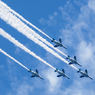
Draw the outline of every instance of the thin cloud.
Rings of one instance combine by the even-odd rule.
[[[90,75],[94,78],[95,78],[93,70],[94,72],[95,70],[94,71],[95,65],[94,66],[95,61],[95,48],[94,50],[95,44],[95,36],[93,36],[95,33],[94,22],[95,24],[94,20],[95,14],[94,15],[95,7],[94,5],[95,1],[93,0],[89,0],[88,4],[81,4],[82,6],[80,7],[80,11],[81,12],[77,13],[76,18],[73,18],[73,21],[69,22],[68,19],[66,19],[68,22],[66,25],[68,26],[62,29],[61,30],[61,34],[62,32],[61,36],[63,39],[63,43],[65,42],[66,45],[69,45],[69,43],[74,51],[73,54],[76,54],[78,58],[79,62],[81,62],[81,64],[83,64],[82,70],[84,71],[85,68],[89,69],[88,70],[89,75]],[[63,88],[65,89],[64,92],[62,88],[57,89],[58,91],[55,95],[59,94],[61,95],[65,94],[63,95],[90,95],[88,94],[94,95],[95,93],[94,88],[93,90],[94,84],[95,83],[88,78],[84,78],[80,79],[79,76],[81,75],[76,73],[76,77],[74,81],[73,81],[71,85],[70,83],[68,88]],[[70,20],[74,14],[72,16],[68,15],[67,15]],[[60,7],[61,12],[63,12],[63,7]],[[65,10],[64,14],[68,14],[68,9],[66,12]],[[68,52],[69,53],[70,53],[69,49]],[[63,14],[63,13],[61,14],[62,16]],[[63,85],[59,86],[62,87],[62,86]],[[74,12],[76,13],[75,10]],[[59,23],[58,21],[57,23]],[[89,87],[88,85],[89,83]],[[72,25],[69,25],[70,24]],[[72,55],[72,52],[71,53]]]

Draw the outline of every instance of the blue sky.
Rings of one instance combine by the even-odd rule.
[[[60,69],[64,68],[66,73],[70,78],[70,80],[67,80],[69,79],[63,77],[57,78],[57,73],[55,73],[53,69],[27,53],[23,50],[16,46],[8,40],[3,37],[0,34],[0,47],[10,55],[27,67],[30,69],[31,67],[35,72],[35,68],[39,70],[39,74],[45,79],[43,80],[42,80],[38,78],[30,78],[31,74],[27,72],[27,70],[22,67],[12,60],[4,55],[5,54],[0,53],[0,73],[0,95],[32,95],[63,95],[95,95],[95,80],[93,80],[93,81],[88,78],[83,78],[81,79],[79,78],[80,74],[77,74],[77,70],[69,66],[65,63],[51,54],[41,47],[30,40],[8,24],[0,18],[0,28],[4,29],[4,30],[17,40],[39,56],[50,64],[56,68],[56,67]],[[29,1],[23,0],[2,0],[2,1],[22,16],[27,20],[36,26],[51,37],[51,38],[55,38],[57,40],[62,37],[62,43],[69,49],[65,50],[64,48],[57,48],[66,54],[71,56],[72,57],[72,59],[75,54],[79,63],[83,65],[82,70],[88,69],[88,71],[89,75],[95,79],[94,71],[95,67],[94,63],[95,61],[95,31],[94,33],[95,27],[95,19],[94,21],[95,13],[95,1],[93,0],[60,0],[60,2],[57,0],[46,0],[48,1],[42,0],[27,0]],[[30,27],[37,33],[50,42],[50,39],[49,39],[38,31],[32,27],[28,25]],[[66,57],[58,53],[60,55],[64,58]],[[79,68],[79,66],[75,65],[77,68]]]

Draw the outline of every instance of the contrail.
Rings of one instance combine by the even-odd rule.
[[[46,36],[50,39],[53,39],[50,37],[42,31],[35,26],[27,20],[25,19],[20,15],[9,7],[4,3],[1,1],[2,5],[7,6],[7,8],[17,16],[28,24],[32,26],[33,27]]]
[[[54,69],[56,69],[54,67],[45,61],[34,53],[32,52],[22,44],[16,40],[14,39],[16,38],[14,38],[3,30],[3,29],[0,28],[0,35],[1,35],[7,39],[14,44],[23,50],[36,58],[50,67]]]
[[[51,68],[56,69],[48,63],[35,54],[36,54],[30,51],[29,49],[25,47],[24,45],[19,42],[17,40],[15,40],[15,38],[12,37],[12,36],[7,33],[3,29],[0,28],[0,35],[1,35],[10,41],[10,42],[14,43],[16,46],[20,47],[22,49],[31,55],[33,56],[47,65],[50,66]],[[77,68],[74,66],[73,65],[69,65],[78,70]],[[68,61],[65,61],[68,64],[70,63]],[[63,60],[64,61],[64,60]]]
[[[34,41],[34,42],[38,44],[46,50],[48,51],[61,60],[66,63],[68,64],[70,63],[56,53],[51,49],[44,44],[32,35],[30,35],[32,34],[28,32],[30,31],[34,31],[32,30],[27,26],[19,19],[10,12],[9,12],[8,8],[4,6],[0,3],[0,15],[1,19],[2,19],[12,26],[13,27],[19,31],[30,39]],[[70,65],[75,68],[77,67]]]
[[[23,67],[27,70],[29,71],[29,69],[25,66],[12,57],[0,48],[0,52],[1,52],[8,57]]]
[[[2,19],[8,23],[9,24],[20,32],[28,38],[30,39],[42,47],[47,51],[54,55],[55,56],[60,59],[64,62],[68,64],[68,63],[65,59],[60,56],[50,48],[40,41],[35,37],[32,35],[30,35],[32,34],[28,32],[30,31],[34,31],[32,30],[27,26],[19,19],[10,12],[9,11],[6,7],[2,6],[2,3],[0,6],[1,7],[0,10],[0,15],[1,19]]]
[[[51,38],[39,29],[35,26],[25,19],[20,15],[9,7],[7,5],[2,2],[1,3],[4,7],[5,5],[6,10],[7,8],[10,13],[11,11],[11,13],[19,18],[24,21],[28,24],[30,25],[41,32],[42,33],[46,35],[46,36],[52,40],[52,38]],[[55,47],[45,39],[35,32],[35,31],[31,29],[33,31],[28,31],[34,35],[43,42],[54,49],[55,50],[62,54],[63,55],[67,57],[67,55],[62,52],[58,49],[57,48],[53,48]]]

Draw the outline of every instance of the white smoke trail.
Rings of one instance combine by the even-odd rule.
[[[33,27],[46,36],[50,39],[52,40],[52,38],[50,37],[42,31],[35,26],[27,20],[25,19],[20,15],[9,7],[7,5],[7,8],[17,16],[28,24],[32,26]],[[5,7],[6,5],[6,4],[2,2],[1,2]]]
[[[25,22],[33,27],[45,35],[52,40],[52,38],[51,38],[39,29],[35,26],[25,19],[20,15],[9,7],[5,4],[2,2],[1,2],[3,6],[5,6],[8,10],[9,11],[12,13],[14,14],[12,15],[18,16],[21,20],[25,21]],[[63,55],[67,57],[68,56],[59,50],[60,49],[54,48],[54,46],[45,39],[41,37],[41,36],[31,29],[33,31],[28,31],[30,32],[43,42],[57,51]]]
[[[16,40],[14,39],[16,38],[14,38],[3,30],[3,29],[0,28],[0,35],[1,35],[7,39],[14,44],[22,49],[26,52],[33,56],[39,60],[47,65],[52,68],[55,69],[54,67],[45,61],[34,53],[32,52],[22,44]]]
[[[32,30],[27,26],[19,19],[10,12],[9,11],[8,9],[1,4],[0,5],[1,9],[0,7],[0,15],[1,19],[2,19],[8,23],[9,24],[20,32],[28,38],[30,39],[42,47],[47,51],[54,55],[55,56],[60,59],[64,62],[68,64],[68,63],[65,59],[60,56],[50,48],[36,38],[32,35],[31,34],[29,31],[34,31]]]
[[[56,53],[51,49],[41,42],[39,40],[29,33],[29,31],[34,31],[32,30],[27,26],[19,19],[10,12],[9,11],[7,7],[2,5],[2,3],[0,3],[0,15],[1,19],[2,19],[15,28],[19,31],[30,39],[34,41],[34,42],[38,44],[45,49],[51,53],[55,56],[60,59],[64,62],[68,64],[70,63]],[[77,68],[71,65],[73,67],[76,69]]]
[[[29,69],[25,66],[12,57],[0,48],[0,52],[1,52],[8,57],[23,67],[27,70],[29,71]]]
[[[14,39],[16,38],[14,38],[3,30],[3,29],[0,28],[0,35],[1,35],[7,39],[11,42],[15,44],[15,45],[19,47],[28,53],[33,56],[47,65],[54,69],[55,69],[55,68],[45,61],[38,56],[34,53],[32,52],[22,44],[16,40]],[[77,68],[72,65],[69,65],[76,69],[79,70]],[[67,64],[69,63],[67,62],[66,60]]]

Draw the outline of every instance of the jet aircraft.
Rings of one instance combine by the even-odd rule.
[[[92,78],[88,75],[88,72],[86,68],[85,71],[86,72],[82,72],[80,68],[79,71],[77,71],[78,74],[79,72],[83,75],[79,76],[81,77],[79,78],[88,77],[92,80],[94,79]]]
[[[63,68],[62,71],[60,71],[56,68],[57,69],[53,72],[58,72],[60,74],[56,76],[58,77],[62,77],[60,76],[67,77],[69,80],[70,78],[65,74],[65,70]]]
[[[71,62],[70,61],[69,65],[74,64],[76,64],[82,67],[82,65],[80,65],[77,61],[76,56],[74,56],[74,59],[70,58],[69,54],[68,57],[65,59],[69,59]]]
[[[33,75],[30,77],[38,77],[42,79],[43,81],[43,79],[38,73],[38,72],[37,68],[35,72],[30,69],[28,72],[31,72]]]
[[[53,47],[59,47],[57,46],[64,47],[66,49],[67,49],[62,43],[62,41],[59,37],[59,42],[57,41],[53,38],[51,41],[52,43],[53,41],[56,45]]]

